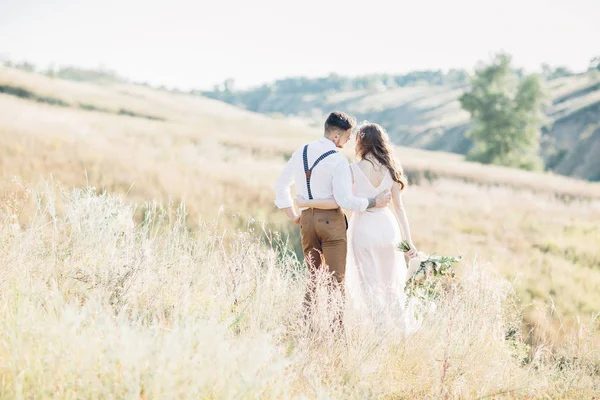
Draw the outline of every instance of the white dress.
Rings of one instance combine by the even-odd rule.
[[[348,251],[346,271],[346,290],[351,304],[370,315],[373,320],[378,323],[392,322],[397,327],[404,328],[405,322],[405,301],[404,288],[407,269],[403,251],[398,250],[397,245],[402,241],[400,229],[394,214],[389,208],[381,208],[353,213],[350,219],[348,230]],[[353,190],[357,197],[373,198],[385,190],[391,190],[394,182],[388,171],[378,188],[373,186],[357,164],[353,163],[351,167],[354,181]]]

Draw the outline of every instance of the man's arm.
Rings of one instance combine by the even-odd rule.
[[[276,194],[275,204],[278,208],[284,210],[289,219],[298,224],[298,217],[293,206],[293,200],[290,193],[290,187],[294,182],[294,167],[296,159],[296,152],[295,152],[285,166],[275,183],[275,196]]]
[[[340,208],[336,201],[332,198],[326,199],[311,200],[307,200],[296,198],[296,206],[304,208],[312,208],[324,210],[330,210]]]
[[[368,199],[355,196],[352,192],[352,180],[349,162],[344,158],[336,166],[333,172],[333,192],[335,200],[342,208],[354,211],[364,211],[371,208],[380,208],[385,207],[389,204],[391,197],[390,192],[385,192],[377,196],[378,197]]]

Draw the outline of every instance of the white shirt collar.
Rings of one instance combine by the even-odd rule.
[[[327,148],[327,151],[332,150],[339,151],[339,150],[335,144],[330,140],[324,137],[323,137],[318,141],[321,143]]]

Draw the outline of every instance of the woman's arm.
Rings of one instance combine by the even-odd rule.
[[[314,200],[304,200],[296,197],[296,202],[298,207],[303,208],[311,208],[327,210],[336,209],[340,207],[335,200],[336,199]]]
[[[417,255],[418,252],[412,241],[407,215],[403,205],[400,187],[399,184],[395,183],[392,188],[392,194],[393,210],[396,216],[397,221],[402,231],[403,239],[407,241],[410,246],[411,250],[407,253],[409,257],[413,257]]]

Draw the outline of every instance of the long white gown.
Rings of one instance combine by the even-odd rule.
[[[403,329],[406,322],[405,315],[405,299],[404,288],[407,268],[403,252],[397,250],[397,245],[402,239],[400,229],[394,213],[388,208],[354,212],[349,221],[348,234],[348,251],[346,271],[346,290],[350,303],[360,310],[367,313],[376,323],[391,323],[395,326]],[[373,186],[357,164],[353,163],[351,167],[354,181],[353,189],[356,196],[368,198],[373,198],[385,190],[391,190],[394,181],[388,171],[378,188]]]

